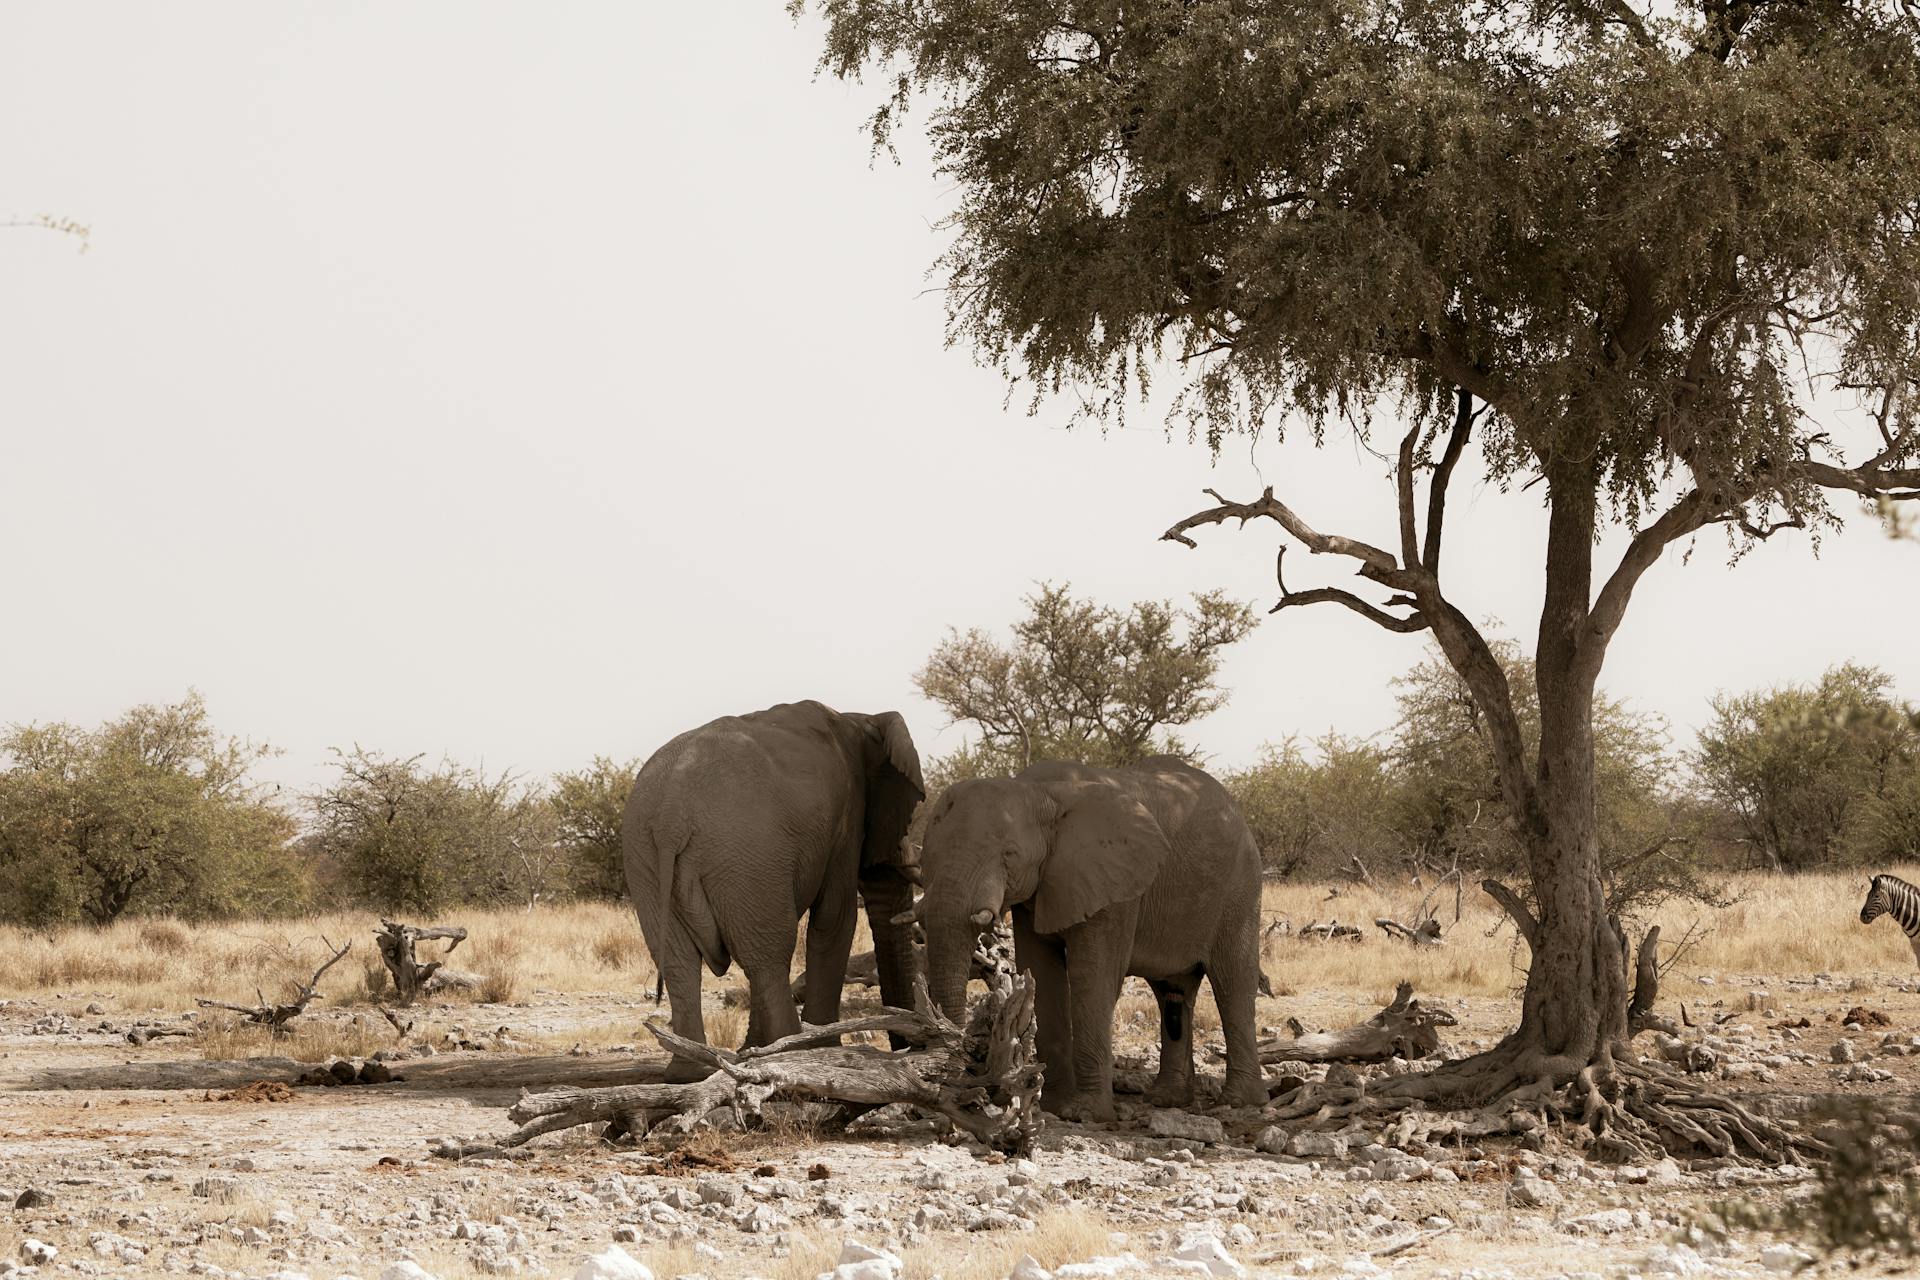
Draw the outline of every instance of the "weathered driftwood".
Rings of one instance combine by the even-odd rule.
[[[431,989],[428,984],[443,967],[446,959],[468,935],[464,926],[435,926],[424,928],[383,920],[375,935],[381,958],[392,978],[398,1003],[404,1006],[412,1004],[419,996]],[[414,953],[419,941],[446,940],[449,946],[441,959],[421,963]]]
[[[737,1123],[750,1124],[768,1101],[835,1101],[871,1107],[903,1102],[946,1118],[963,1132],[999,1151],[1025,1151],[1040,1124],[1037,1100],[1042,1073],[1034,1052],[1033,990],[1029,978],[997,972],[964,1029],[947,1020],[929,1001],[923,981],[915,981],[915,1011],[888,1009],[877,1015],[808,1029],[768,1045],[732,1052],[682,1039],[655,1020],[647,1029],[670,1052],[713,1068],[710,1077],[691,1084],[633,1084],[611,1089],[554,1091],[521,1098],[508,1115],[520,1128],[492,1150],[517,1147],[542,1134],[598,1121],[614,1121],[633,1133],[688,1131],[718,1107],[729,1107]],[[841,1037],[859,1032],[896,1035],[913,1047],[897,1053],[869,1045],[842,1046]]]
[[[1456,1026],[1456,1019],[1443,1007],[1424,1005],[1414,997],[1411,982],[1400,982],[1393,1001],[1365,1022],[1333,1031],[1305,1032],[1296,1021],[1289,1024],[1295,1029],[1293,1039],[1269,1041],[1259,1047],[1259,1059],[1264,1063],[1287,1062],[1331,1063],[1336,1062],[1379,1062],[1395,1056],[1410,1060],[1425,1056],[1440,1048],[1438,1028]]]
[[[331,951],[331,956],[315,971],[308,983],[296,987],[293,1000],[277,1004],[268,1004],[263,993],[257,990],[258,1005],[246,1006],[204,998],[196,998],[196,1005],[207,1008],[216,1008],[242,1014],[248,1022],[269,1027],[277,1034],[285,1034],[286,1024],[304,1012],[310,1003],[318,997],[317,986],[321,976],[350,950],[351,941],[336,950],[331,950],[331,943],[323,936],[322,941]]]
[[[1673,1037],[1680,1029],[1671,1019],[1653,1012],[1658,995],[1659,975],[1657,950],[1661,927],[1655,925],[1650,928],[1638,947],[1635,962],[1635,984],[1628,1010],[1629,1039],[1651,1029]]]
[[[1363,933],[1357,926],[1342,924],[1335,919],[1324,923],[1314,922],[1300,928],[1297,935],[1301,940],[1359,942],[1363,940]]]
[[[146,1023],[137,1023],[125,1033],[125,1041],[137,1047],[143,1047],[155,1040],[170,1037],[184,1037],[192,1035],[195,1028],[189,1025],[175,1025]]]
[[[1436,946],[1442,944],[1441,927],[1437,919],[1429,916],[1412,928],[1389,918],[1377,918],[1373,923],[1391,938],[1402,940],[1414,946]]]

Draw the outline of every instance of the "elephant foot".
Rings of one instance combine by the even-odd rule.
[[[1263,1078],[1257,1077],[1234,1076],[1230,1074],[1222,1091],[1221,1104],[1233,1107],[1263,1107],[1269,1102],[1269,1091]]]
[[[1055,1112],[1062,1120],[1075,1123],[1100,1124],[1112,1123],[1115,1119],[1115,1108],[1111,1097],[1101,1100],[1078,1097],[1059,1106]]]
[[[1144,1097],[1149,1105],[1157,1108],[1184,1109],[1191,1105],[1193,1098],[1193,1084],[1190,1077],[1184,1077],[1177,1080],[1165,1081],[1157,1080]]]

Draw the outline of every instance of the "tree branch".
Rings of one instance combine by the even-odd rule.
[[[1468,440],[1475,414],[1473,394],[1461,387],[1457,392],[1457,404],[1455,421],[1442,457],[1437,465],[1429,488],[1425,546],[1423,567],[1428,575],[1437,577],[1439,566],[1447,490],[1454,470]]]
[[[1538,923],[1523,901],[1510,888],[1491,878],[1481,881],[1482,889],[1493,897],[1513,920],[1518,930],[1531,949],[1537,950]]]
[[[1286,588],[1283,575],[1284,554],[1287,547],[1283,544],[1276,553],[1276,580],[1280,593],[1280,600],[1269,610],[1270,614],[1289,608],[1328,602],[1339,603],[1384,628],[1398,633],[1410,633],[1426,629],[1427,625],[1424,615],[1417,610],[1407,616],[1398,616],[1387,613],[1351,592],[1338,588],[1324,587],[1295,593]],[[1390,603],[1413,603],[1409,598],[1401,597]]]
[[[1417,567],[1422,563],[1417,536],[1413,470],[1415,449],[1420,431],[1417,424],[1406,433],[1399,447],[1396,474],[1396,494],[1402,562],[1409,567]]]
[[[1315,554],[1327,553],[1341,555],[1359,560],[1366,566],[1363,575],[1393,586],[1411,585],[1395,580],[1401,572],[1395,559],[1389,552],[1360,540],[1319,533],[1276,497],[1270,485],[1254,503],[1232,503],[1212,489],[1202,490],[1219,504],[1176,523],[1162,535],[1162,540],[1174,541],[1195,549],[1198,544],[1185,534],[1190,530],[1204,525],[1219,524],[1229,519],[1238,519],[1242,526],[1255,518],[1272,518]]]

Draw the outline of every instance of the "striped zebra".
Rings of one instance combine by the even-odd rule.
[[[1883,873],[1872,877],[1868,894],[1860,912],[1861,923],[1870,923],[1882,914],[1890,915],[1907,935],[1914,950],[1917,963],[1920,963],[1920,888],[1896,876]]]

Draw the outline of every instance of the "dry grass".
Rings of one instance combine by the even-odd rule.
[[[373,913],[337,913],[313,918],[190,925],[167,917],[121,922],[109,927],[42,931],[0,926],[0,995],[100,999],[127,1011],[179,1011],[199,996],[251,1003],[257,989],[276,999],[307,978],[326,953],[322,938],[354,941],[354,952],[321,981],[329,1007],[356,1007],[384,996],[386,983],[370,942],[378,918]],[[1362,926],[1368,936],[1362,945],[1307,943],[1288,936],[1267,939],[1262,960],[1276,991],[1384,994],[1403,976],[1424,990],[1459,995],[1501,995],[1522,977],[1512,928],[1477,887],[1463,895],[1461,920],[1454,924],[1451,891],[1437,907],[1448,941],[1442,948],[1416,950],[1387,942],[1371,922],[1380,915],[1407,920],[1421,901],[1422,890],[1409,886],[1379,892],[1361,887],[1296,884],[1268,884],[1263,893],[1263,920],[1286,918],[1294,927],[1335,918]],[[1856,915],[1866,887],[1863,873],[1839,873],[1786,878],[1744,874],[1727,878],[1736,904],[1720,910],[1673,902],[1656,913],[1669,948],[1694,927],[1698,938],[1677,966],[1682,975],[1810,973],[1908,975],[1914,962],[1904,936],[1892,925],[1859,926]],[[652,992],[653,974],[630,911],[618,903],[577,903],[537,910],[457,910],[445,918],[468,926],[471,940],[455,952],[451,963],[482,975],[476,999],[506,1003],[543,994],[614,994],[630,999]],[[709,1013],[709,1033],[717,1044],[738,1043],[746,1014],[736,1008]],[[1210,1001],[1201,1001],[1201,1018],[1211,1019]],[[854,948],[869,947],[863,926]]]
[[[902,1255],[910,1280],[939,1276],[947,1280],[997,1280],[1008,1275],[1023,1254],[1030,1254],[1049,1271],[1063,1264],[1122,1251],[1108,1239],[1113,1228],[1105,1218],[1086,1209],[1044,1211],[1037,1219],[1035,1231],[954,1237],[949,1235],[928,1244],[906,1250]]]

